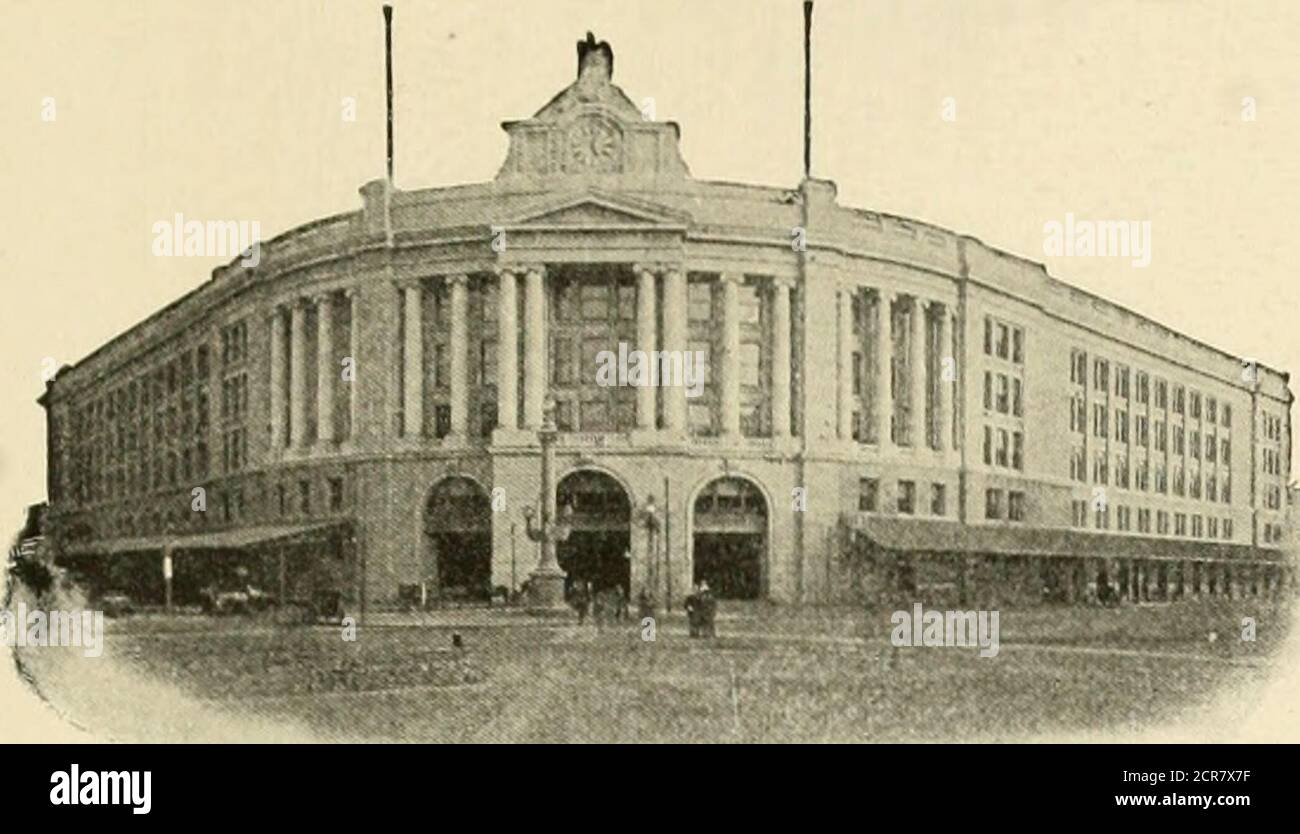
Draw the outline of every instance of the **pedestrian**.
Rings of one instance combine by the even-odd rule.
[[[570,598],[570,604],[576,611],[578,615],[580,625],[584,624],[588,611],[590,600],[586,582],[578,582],[573,587]]]

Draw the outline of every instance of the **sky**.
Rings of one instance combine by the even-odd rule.
[[[814,175],[836,181],[841,204],[923,219],[1048,265],[1053,275],[1231,352],[1283,369],[1300,368],[1290,244],[1300,208],[1300,57],[1300,3],[1248,2],[818,0],[814,20]],[[313,219],[360,207],[359,186],[384,174],[383,28],[379,3],[312,0],[102,3],[7,0],[0,36],[0,190],[0,279],[6,284],[5,327],[0,330],[0,529],[17,529],[24,505],[44,498],[44,417],[37,403],[47,368],[76,360],[207,279],[220,258],[155,257],[152,224],[169,218],[256,220],[266,238]],[[589,30],[614,47],[616,82],[639,104],[651,97],[658,117],[681,124],[683,156],[695,177],[794,187],[802,172],[802,12],[799,0],[660,0],[487,2],[395,2],[396,184],[409,190],[491,179],[507,149],[501,121],[528,117],[575,77],[575,43]],[[1142,269],[1123,258],[1045,257],[1044,225],[1069,213],[1080,219],[1151,221],[1151,263]],[[355,122],[344,119],[345,97],[355,100]]]

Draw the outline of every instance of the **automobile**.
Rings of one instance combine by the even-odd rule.
[[[100,596],[99,605],[106,616],[113,617],[118,617],[134,613],[134,604],[128,595],[121,591],[111,590]]]
[[[267,610],[275,604],[274,596],[250,585],[235,589],[222,591],[213,585],[205,588],[200,592],[202,610],[208,614],[220,615],[227,614],[245,614]]]

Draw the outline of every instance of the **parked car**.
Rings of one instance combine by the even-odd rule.
[[[123,592],[113,590],[105,593],[99,600],[99,606],[106,616],[113,617],[119,617],[134,613],[134,605],[130,597]]]
[[[201,603],[204,613],[216,615],[231,614],[245,614],[267,610],[275,604],[275,597],[253,586],[249,585],[242,588],[222,591],[215,586],[209,586],[200,591]]]

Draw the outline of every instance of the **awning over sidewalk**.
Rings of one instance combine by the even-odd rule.
[[[68,555],[113,555],[130,552],[161,551],[169,546],[174,552],[190,550],[242,549],[273,544],[287,545],[327,540],[330,536],[347,531],[351,522],[345,519],[310,524],[266,525],[197,533],[181,536],[129,537],[77,543],[66,546],[63,551]]]
[[[1096,533],[1079,530],[983,525],[964,525],[951,521],[911,518],[851,516],[846,518],[850,530],[885,551],[906,552],[1157,559],[1161,560],[1244,561],[1265,564],[1290,564],[1284,552],[1261,549],[1249,545],[1210,541]]]

